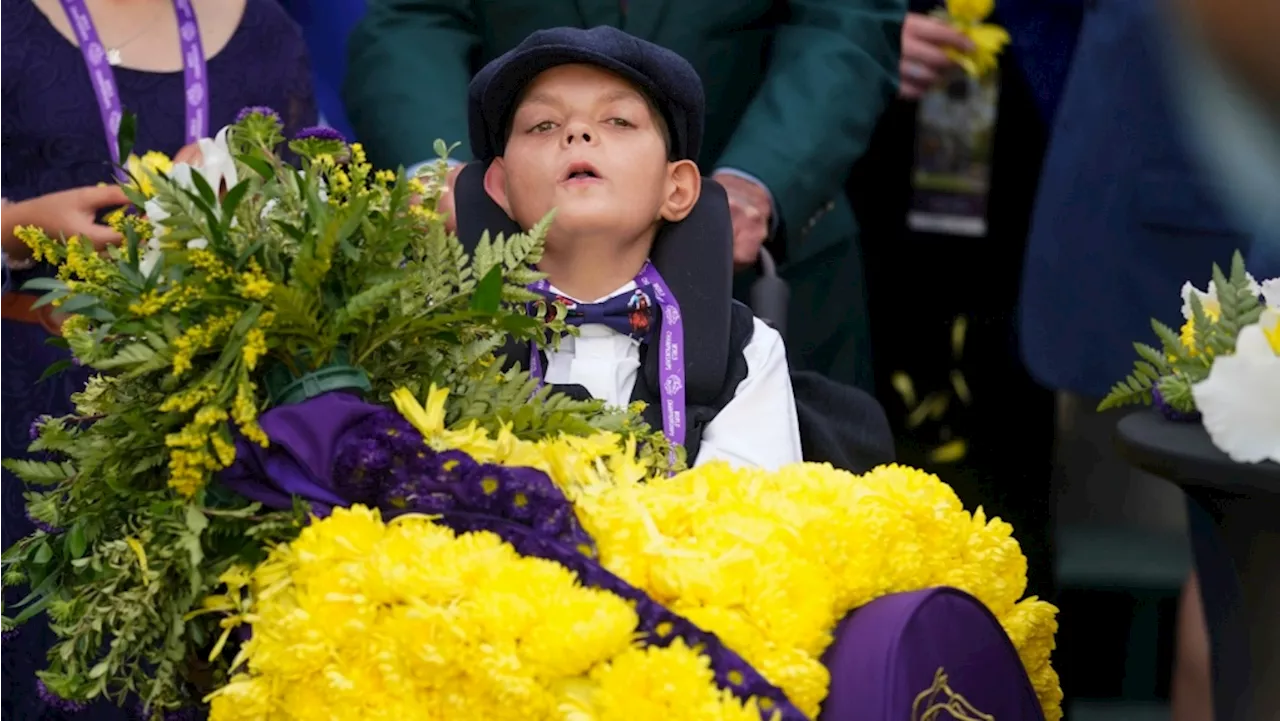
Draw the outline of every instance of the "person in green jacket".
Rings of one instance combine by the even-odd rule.
[[[434,141],[454,143],[467,138],[467,85],[475,71],[540,28],[610,25],[679,53],[693,65],[705,83],[707,118],[700,165],[727,189],[730,198],[740,299],[746,299],[760,247],[766,242],[791,290],[786,332],[793,367],[818,371],[833,379],[872,388],[863,276],[855,220],[842,188],[850,168],[866,147],[880,114],[896,92],[904,0],[371,0],[365,17],[350,37],[345,99],[351,123],[375,165],[410,168],[435,159]]]

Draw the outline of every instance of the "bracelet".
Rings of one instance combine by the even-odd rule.
[[[19,260],[14,257],[9,257],[4,251],[0,251],[0,259],[4,259],[5,268],[12,270],[28,270],[36,267],[36,261],[31,259]],[[8,198],[0,197],[0,210],[4,210],[6,206],[13,205]]]

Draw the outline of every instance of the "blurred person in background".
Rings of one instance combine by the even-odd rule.
[[[180,160],[197,160],[197,139],[213,135],[247,106],[270,106],[283,117],[287,134],[316,121],[307,54],[298,30],[275,0],[24,0],[3,0],[3,146],[2,150],[3,248],[8,283],[3,295],[3,458],[26,458],[32,423],[41,415],[61,416],[73,412],[69,396],[83,387],[89,370],[76,366],[40,381],[47,368],[68,361],[68,351],[48,343],[60,325],[47,306],[32,308],[37,295],[20,289],[28,279],[54,274],[51,266],[32,264],[27,247],[13,235],[17,225],[36,225],[55,237],[81,235],[101,247],[121,242],[121,236],[98,220],[102,214],[127,202],[119,187],[99,185],[113,181],[113,153],[120,114],[127,111],[137,115],[136,155],[155,150]],[[52,633],[34,618],[3,645],[3,717],[6,721],[126,718],[113,704],[101,702],[78,714],[38,693],[36,671],[44,668]],[[3,473],[3,548],[35,530],[25,515],[24,483],[6,469]],[[5,603],[18,602],[25,589],[5,588]]]
[[[341,91],[347,68],[346,46],[350,33],[365,13],[366,0],[278,0],[300,27],[312,61],[313,81],[320,123],[338,130],[350,141],[356,140],[341,98]]]
[[[1094,475],[1114,488],[1130,471],[1112,450],[1116,413],[1094,421],[1097,402],[1130,368],[1133,341],[1149,337],[1152,316],[1170,324],[1182,321],[1173,294],[1187,280],[1201,283],[1212,263],[1227,267],[1235,250],[1241,251],[1256,278],[1280,276],[1276,198],[1280,198],[1280,47],[1280,4],[1268,0],[1099,0],[1089,6],[1041,183],[1023,283],[1022,347],[1032,372],[1044,384],[1059,391],[1061,430],[1080,449],[1081,468],[1063,468],[1067,474]],[[1183,593],[1173,694],[1175,721],[1202,721],[1213,718],[1206,617],[1211,628],[1230,604],[1230,562],[1208,563],[1197,557],[1199,579],[1190,579]],[[1193,534],[1209,532],[1210,521],[1196,504],[1187,504]]]
[[[870,149],[849,177],[848,192],[861,226],[868,277],[877,393],[894,423],[901,461],[941,474],[965,502],[1011,523],[1028,558],[1029,592],[1049,599],[1054,595],[1053,396],[1031,379],[1020,357],[1016,337],[1016,310],[1031,214],[1049,126],[1061,96],[1083,9],[1080,0],[997,0],[991,22],[1005,27],[1011,39],[988,86],[965,77],[947,51],[969,51],[969,39],[929,14],[942,6],[937,0],[912,0],[903,32],[899,98],[881,118]],[[973,179],[966,193],[938,191],[926,185],[930,177],[939,177],[938,188]],[[961,107],[969,118],[938,115],[934,108]]]
[[[351,38],[346,96],[349,118],[375,164],[412,166],[434,160],[433,141],[457,142],[467,138],[467,84],[475,70],[540,28],[611,25],[677,52],[692,63],[704,82],[708,113],[700,165],[727,189],[734,226],[734,259],[739,268],[739,297],[744,300],[760,247],[767,244],[792,288],[786,340],[793,368],[819,371],[838,381],[871,385],[862,264],[852,212],[840,186],[854,160],[862,155],[878,117],[895,91],[904,0],[752,0],[744,3],[713,0],[548,0],[533,4],[519,0],[370,0],[367,15]],[[468,161],[464,145],[456,151],[457,160]]]

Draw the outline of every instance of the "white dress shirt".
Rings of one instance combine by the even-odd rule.
[[[690,461],[692,466],[715,460],[725,460],[736,466],[755,466],[771,469],[802,460],[797,415],[783,341],[776,330],[755,318],[753,337],[743,351],[749,372],[736,389],[734,397],[710,422],[704,430],[697,458]],[[640,342],[605,325],[591,324],[581,326],[579,335],[562,338],[558,351],[547,351],[548,360],[544,376],[548,384],[580,384],[594,397],[615,408],[629,405],[640,366]],[[637,284],[630,282],[597,302],[633,291]],[[553,286],[551,292],[570,298]],[[698,341],[686,337],[686,343]]]

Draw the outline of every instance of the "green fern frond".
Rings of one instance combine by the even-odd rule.
[[[74,476],[77,470],[70,462],[35,461],[24,459],[4,459],[2,463],[5,468],[28,483],[40,485],[54,485]]]

